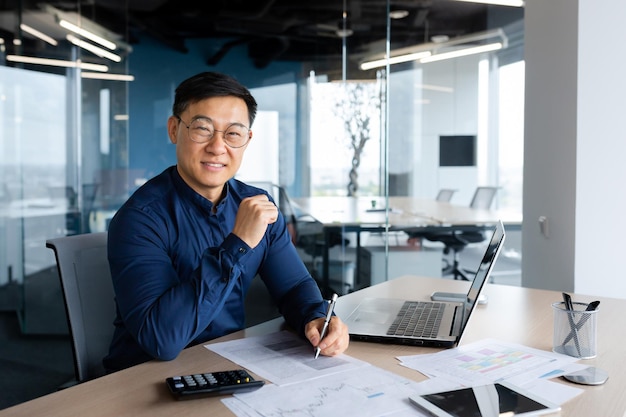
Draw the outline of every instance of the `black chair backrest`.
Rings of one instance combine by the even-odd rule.
[[[102,360],[108,352],[114,330],[113,322],[116,312],[113,286],[107,256],[107,232],[101,232],[68,236],[46,240],[46,246],[54,251],[63,294],[74,356],[75,372],[77,382],[83,382],[104,375]]]

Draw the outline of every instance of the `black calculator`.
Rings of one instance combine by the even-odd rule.
[[[166,383],[171,393],[178,399],[195,398],[253,391],[264,385],[264,381],[260,380],[255,380],[245,369],[238,369],[234,370],[193,374],[192,375],[176,376],[166,378]]]

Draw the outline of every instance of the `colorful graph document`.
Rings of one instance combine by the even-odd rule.
[[[586,365],[575,363],[579,359],[569,356],[491,339],[486,339],[478,342],[430,354],[397,357],[402,365],[418,371],[431,378],[420,384],[420,389],[432,392],[462,387],[482,385],[505,380],[558,404],[562,404],[572,398],[582,393],[582,389],[554,382],[549,379],[585,368]]]
[[[567,366],[577,361],[574,357],[491,339],[486,339],[478,342],[430,354],[397,357],[404,366],[417,370],[430,377],[444,377],[456,381],[465,386],[481,385],[521,376],[528,375],[532,380],[545,375],[555,376]]]

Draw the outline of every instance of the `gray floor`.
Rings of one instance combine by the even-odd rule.
[[[17,315],[13,312],[0,312],[0,367],[2,374],[0,381],[0,410],[8,407],[55,391],[63,384],[69,381],[74,376],[71,346],[70,345],[69,336],[24,335],[21,331]]]

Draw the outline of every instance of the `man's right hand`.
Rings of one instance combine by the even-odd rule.
[[[278,215],[278,209],[275,204],[270,201],[266,195],[261,194],[243,199],[240,205],[236,216],[234,228],[232,232],[252,248],[256,247],[263,237],[269,224],[276,222]]]

